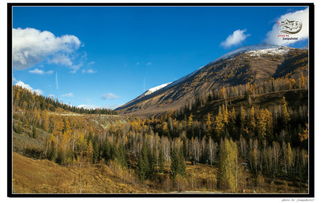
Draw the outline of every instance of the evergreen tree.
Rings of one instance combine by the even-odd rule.
[[[171,154],[171,173],[174,178],[179,174],[180,175],[185,175],[185,170],[186,166],[185,165],[185,161],[184,156],[182,150],[178,150],[177,148],[173,148]]]
[[[33,126],[32,129],[32,138],[37,138],[37,130],[35,126]]]
[[[181,148],[178,152],[179,166],[178,174],[183,175],[185,175],[186,166],[185,162],[184,153],[183,155],[183,151]]]
[[[144,180],[148,178],[149,167],[148,156],[148,149],[146,144],[144,143],[142,147],[138,161],[138,174],[141,180]]]
[[[161,149],[159,152],[158,164],[159,166],[159,172],[163,173],[164,171],[165,164],[165,160],[162,148]]]
[[[149,161],[148,176],[149,178],[153,178],[156,172],[157,160],[156,153],[154,151],[150,150],[148,150],[148,163]]]
[[[57,154],[56,146],[57,142],[56,138],[52,135],[50,135],[48,140],[47,143],[47,148],[46,152],[47,156],[48,159],[54,161],[56,160]]]
[[[123,144],[119,144],[119,145],[120,146],[116,147],[115,155],[115,159],[121,166],[126,167],[127,167],[126,153],[125,146]]]
[[[102,152],[102,157],[105,161],[106,163],[110,160],[111,160],[113,156],[112,157],[112,152],[110,144],[108,140],[106,139],[103,144],[102,147],[103,147]]]

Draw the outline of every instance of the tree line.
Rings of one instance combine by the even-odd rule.
[[[36,110],[45,111],[43,110],[52,111],[62,111],[62,110],[76,113],[87,114],[104,114],[113,115],[117,114],[116,112],[110,109],[104,108],[100,108],[88,109],[86,108],[73,106],[65,104],[51,97],[47,97],[39,95],[24,88],[16,85],[15,85],[11,88],[13,88],[13,107],[18,108],[30,110]]]
[[[204,164],[218,168],[217,187],[223,190],[235,192],[240,190],[244,175],[248,171],[260,180],[261,176],[297,180],[301,182],[307,182],[309,161],[308,146],[309,137],[307,104],[303,102],[296,108],[290,107],[287,100],[284,96],[270,108],[262,108],[250,104],[237,107],[231,106],[226,102],[219,106],[217,111],[208,112],[201,117],[194,116],[191,110],[201,102],[207,102],[198,97],[191,108],[184,108],[176,112],[169,112],[161,115],[146,118],[128,117],[121,117],[115,120],[102,119],[98,116],[63,116],[52,112],[65,106],[57,101],[28,92],[19,87],[14,87],[14,106],[13,119],[20,122],[14,122],[13,129],[16,133],[22,133],[28,129],[32,138],[37,140],[40,129],[48,133],[42,152],[34,154],[40,158],[46,158],[62,165],[67,165],[80,163],[95,164],[114,161],[123,167],[134,170],[141,181],[149,180],[154,181],[158,174],[166,174],[175,179],[186,176],[187,164],[195,165]],[[287,88],[306,88],[306,79],[302,76],[299,82],[286,83],[280,79],[264,83],[273,85],[274,91],[282,89],[282,84]],[[251,85],[244,86],[249,89],[239,94],[249,98],[263,89]],[[233,96],[237,88],[219,90],[223,99]],[[208,101],[217,100],[217,96],[208,96]]]

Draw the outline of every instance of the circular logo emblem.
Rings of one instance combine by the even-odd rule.
[[[284,20],[279,23],[280,27],[280,32],[287,34],[295,34],[301,31],[302,27],[302,23],[298,21],[285,19],[286,20]]]

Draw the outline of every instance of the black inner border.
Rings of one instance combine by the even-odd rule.
[[[7,125],[8,129],[7,142],[7,196],[10,197],[201,197],[205,198],[214,197],[268,197],[285,198],[294,197],[298,198],[309,197],[315,197],[314,180],[314,144],[314,75],[314,27],[315,23],[314,18],[314,3],[8,3],[7,6],[7,58],[8,62],[7,73]],[[21,194],[13,193],[12,186],[12,180],[13,176],[12,171],[12,62],[12,20],[13,7],[20,7],[22,6],[38,7],[57,6],[74,6],[78,7],[89,6],[118,6],[122,7],[129,6],[145,7],[162,6],[173,7],[171,6],[184,7],[196,7],[213,6],[217,7],[224,6],[231,7],[235,6],[246,7],[283,6],[305,6],[309,7],[309,54],[308,58],[309,62],[309,193],[305,194],[287,194],[283,193],[277,194],[249,194],[235,193],[211,194],[171,194],[167,193],[161,194],[94,194],[39,194]]]

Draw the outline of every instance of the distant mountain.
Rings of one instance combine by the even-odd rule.
[[[241,48],[226,54],[221,57],[186,76],[176,81],[152,88],[128,103],[116,109],[119,112],[127,114],[153,114],[176,110],[185,105],[188,100],[199,95],[205,95],[209,93],[214,89],[218,89],[224,87],[236,86],[248,83],[253,84],[269,79],[282,77],[299,78],[301,74],[308,75],[308,50],[293,48],[282,46],[255,45]]]

